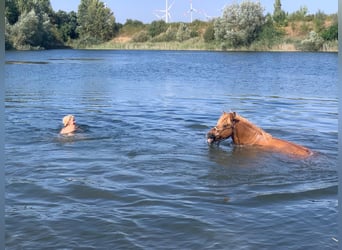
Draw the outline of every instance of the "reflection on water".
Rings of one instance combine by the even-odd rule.
[[[337,236],[337,176],[336,169],[337,147],[337,115],[336,76],[337,55],[320,53],[242,53],[143,51],[91,51],[55,50],[57,51],[8,52],[5,59],[9,62],[49,62],[45,63],[10,63],[6,65],[6,249],[112,249],[154,249],[158,248],[203,249],[273,249],[277,248],[334,249],[338,245],[332,238]],[[251,147],[236,147],[228,140],[210,148],[206,143],[206,133],[216,122],[223,111],[236,111],[274,136],[306,146],[316,152],[312,158],[299,160]],[[73,113],[83,131],[68,137],[59,135],[62,116]]]
[[[48,62],[38,61],[6,61],[6,64],[48,64]]]

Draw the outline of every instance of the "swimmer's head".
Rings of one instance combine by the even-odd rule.
[[[74,116],[72,115],[68,115],[64,117],[63,118],[63,123],[64,127],[68,125],[70,121],[73,121],[74,120]]]

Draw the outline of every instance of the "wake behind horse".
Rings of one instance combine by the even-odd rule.
[[[224,112],[218,121],[216,126],[210,130],[207,134],[207,140],[208,144],[217,143],[230,137],[231,137],[234,144],[239,145],[251,145],[260,146],[267,150],[283,153],[289,155],[297,156],[302,157],[307,157],[312,155],[312,151],[305,147],[297,144],[273,137],[272,135],[266,132],[235,112],[228,113]]]

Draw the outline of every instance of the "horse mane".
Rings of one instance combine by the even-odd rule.
[[[272,135],[266,132],[261,128],[257,126],[251,122],[247,119],[236,113],[235,119],[239,121],[240,122],[244,123],[244,125],[246,125],[256,132],[258,134],[262,136],[266,139],[268,139],[272,138]]]

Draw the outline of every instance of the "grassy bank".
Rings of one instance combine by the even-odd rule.
[[[328,16],[320,25],[320,29],[318,29],[315,19],[289,21],[286,25],[277,25],[272,22],[264,25],[256,38],[247,46],[232,47],[224,41],[216,39],[214,32],[214,21],[206,22],[196,20],[192,23],[171,23],[167,24],[160,21],[154,22],[150,24],[144,24],[138,21],[129,20],[117,30],[118,32],[113,39],[104,43],[93,44],[83,40],[74,40],[70,46],[74,48],[91,49],[111,49],[134,50],[195,50],[218,51],[307,51],[334,52],[338,52],[338,41],[330,38],[323,38],[325,33],[332,30],[331,28],[335,22],[334,16]]]
[[[229,49],[223,48],[218,44],[213,42],[211,43],[207,43],[202,40],[198,38],[194,38],[183,42],[145,42],[141,43],[129,41],[121,42],[116,39],[108,42],[96,45],[92,45],[84,47],[72,46],[75,48],[92,49],[133,50],[188,50],[217,51],[253,51],[290,52],[302,51],[297,44],[300,44],[300,40],[285,40],[270,47],[262,44],[253,44],[249,47],[242,47],[234,49]],[[338,41],[333,41],[329,42],[324,43],[320,52],[338,52]]]

